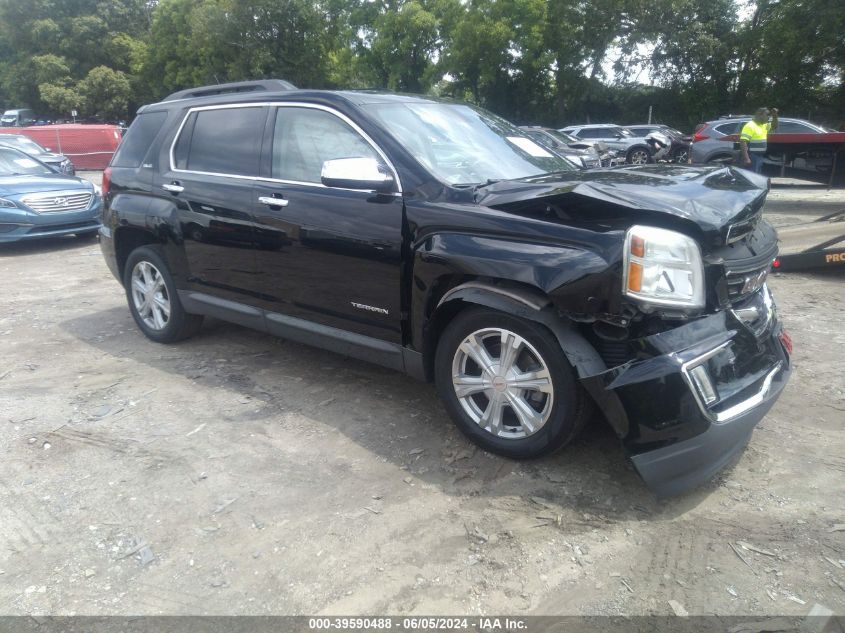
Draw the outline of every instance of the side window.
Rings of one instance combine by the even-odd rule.
[[[742,127],[747,121],[740,121],[738,122],[733,122],[719,125],[715,127],[715,130],[723,134],[728,135],[736,134],[740,133]]]
[[[122,139],[112,162],[112,166],[136,168],[140,166],[149,149],[160,130],[167,116],[167,112],[149,112],[137,116]]]
[[[382,162],[378,154],[366,140],[344,121],[329,112],[317,109],[297,107],[277,107],[272,152],[272,177],[277,179],[320,184],[323,161],[343,158],[362,157],[373,158]]]
[[[192,171],[234,175],[257,176],[261,145],[261,139],[266,113],[265,107],[226,108],[196,111],[187,119],[174,149],[174,157],[177,169],[186,169]]]
[[[816,130],[804,124],[793,122],[780,122],[775,133],[792,134],[806,134],[817,133]]]
[[[598,130],[593,128],[588,128],[579,130],[576,135],[580,138],[598,138],[597,134]]]

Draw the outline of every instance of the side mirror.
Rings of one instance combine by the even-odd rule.
[[[624,135],[620,133],[615,134],[615,136],[616,139],[620,139],[624,138]]]
[[[395,181],[392,175],[388,173],[386,168],[373,158],[355,157],[328,160],[323,163],[321,174],[321,183],[328,187],[332,187],[388,193],[395,190]]]

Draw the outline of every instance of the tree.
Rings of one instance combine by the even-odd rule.
[[[39,85],[40,96],[44,103],[54,112],[67,116],[71,115],[73,110],[82,110],[85,103],[85,100],[79,92],[72,88],[46,83]]]
[[[105,66],[100,66],[91,70],[88,74],[79,84],[79,92],[84,99],[86,112],[107,120],[115,120],[124,118],[128,115],[127,108],[131,93],[131,88],[129,80],[123,72],[113,70]]]

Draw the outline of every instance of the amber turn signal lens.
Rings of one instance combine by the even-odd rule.
[[[642,237],[634,235],[632,236],[630,246],[631,254],[637,257],[641,257],[641,258],[645,256],[645,241]]]
[[[629,264],[628,277],[628,290],[636,292],[641,291],[642,285],[643,268],[641,264],[633,262]]]

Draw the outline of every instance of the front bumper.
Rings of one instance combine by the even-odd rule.
[[[782,340],[783,329],[766,286],[733,309],[698,319],[680,327],[636,341],[638,359],[587,380],[584,384],[594,396],[619,434],[634,466],[650,489],[659,496],[671,496],[698,486],[731,462],[746,445],[753,429],[774,404],[787,382],[791,372],[789,354]]]
[[[101,201],[97,198],[94,203],[86,209],[81,211],[41,214],[25,211],[21,209],[0,209],[0,244],[35,239],[39,239],[73,234],[92,233],[100,228]]]

